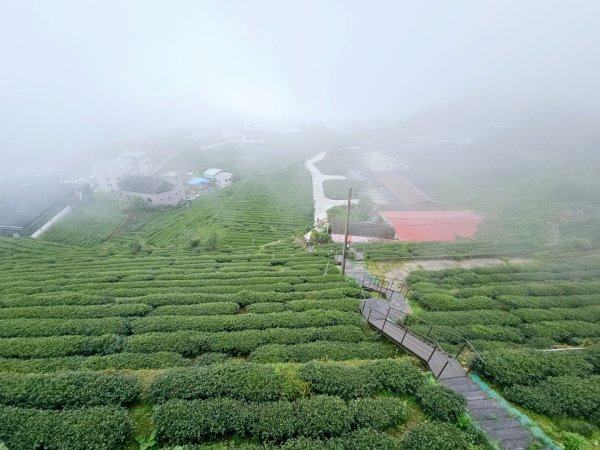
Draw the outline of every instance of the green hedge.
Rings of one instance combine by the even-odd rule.
[[[470,450],[474,449],[465,433],[451,424],[438,422],[425,423],[418,424],[404,435],[401,441],[401,450]]]
[[[40,337],[49,336],[72,335],[99,336],[109,334],[128,334],[129,330],[129,323],[127,319],[116,317],[103,317],[105,318],[82,319],[9,319],[0,321],[0,338],[21,337]]]
[[[123,347],[123,337],[109,334],[101,336],[57,336],[33,338],[8,338],[0,339],[0,357],[11,358],[37,358],[79,355],[109,354],[119,352]]]
[[[204,399],[218,397],[229,397],[240,400],[260,402],[297,398],[306,394],[306,387],[301,383],[284,372],[268,366],[250,363],[243,364],[220,364],[209,366],[179,369],[174,369],[161,374],[154,379],[149,388],[149,395],[153,402],[160,403],[173,399]]]
[[[141,386],[137,377],[121,373],[112,374],[91,372],[65,372],[54,374],[0,374],[0,404],[27,408],[58,409],[69,407],[75,407],[109,405],[127,405],[136,400],[140,394]]]
[[[234,302],[217,302],[213,303],[209,303],[188,305],[167,305],[156,308],[150,315],[155,316],[164,316],[168,315],[177,316],[189,316],[218,315],[237,314],[239,311],[239,305]]]
[[[131,324],[134,334],[153,332],[167,332],[185,330],[212,332],[223,331],[237,331],[251,329],[284,328],[296,328],[339,325],[360,325],[362,319],[360,314],[337,311],[326,311],[312,310],[303,312],[284,312],[278,313],[211,316],[154,316],[137,319]]]
[[[544,352],[537,350],[501,350],[493,352],[484,352],[481,359],[475,357],[472,361],[472,368],[478,373],[502,387],[508,387],[516,385],[536,385],[548,377],[568,375],[582,377],[590,376],[594,371],[594,365],[588,360],[592,350],[564,352]]]
[[[398,394],[405,395],[413,394],[423,381],[423,376],[419,369],[410,362],[405,360],[382,360],[364,363],[356,366],[347,366],[334,363],[310,362],[299,369],[299,374],[301,378],[307,381],[312,391],[323,394],[334,395],[347,399],[371,396],[380,391],[385,390]]]
[[[551,416],[574,417],[586,419],[600,426],[600,376],[594,376],[587,378],[582,378],[570,376],[562,376],[560,377],[551,377],[533,386],[515,386],[506,388],[503,393],[510,400],[536,412]]]
[[[457,394],[445,386],[438,384],[425,383],[417,390],[416,395],[417,402],[428,415],[435,419],[443,421],[454,422],[466,411],[466,401],[461,395]]]
[[[291,345],[281,345],[275,344],[262,346],[251,353],[250,359],[255,362],[264,363],[287,362],[307,362],[313,360],[321,360],[325,359],[332,360],[366,359],[380,359],[392,357],[397,353],[397,349],[389,345],[379,343],[363,342],[354,343],[321,341],[311,343]]]
[[[329,327],[292,329],[282,328],[276,328],[264,330],[250,330],[214,333],[208,333],[189,331],[181,331],[169,333],[151,333],[136,335],[128,337],[125,347],[125,351],[138,353],[162,351],[176,352],[186,356],[192,356],[207,352],[220,352],[234,355],[241,354],[247,354],[261,347],[272,343],[281,344],[291,344],[297,342],[308,342],[324,340],[351,342],[359,342],[365,338],[363,331],[358,327],[346,325],[338,325]]]
[[[42,319],[59,318],[78,319],[93,318],[142,316],[152,311],[152,306],[145,304],[133,304],[112,304],[85,306],[72,306],[68,305],[46,306],[37,306],[6,308],[0,308],[0,319],[12,319],[19,318]]]
[[[0,358],[0,372],[36,373],[69,370],[80,370],[84,369],[95,370],[118,369],[159,369],[163,368],[190,365],[191,361],[177,353],[167,352],[158,352],[154,353],[118,353],[102,356],[72,356],[53,358],[30,359]]]
[[[229,435],[254,438],[264,442],[279,442],[297,436],[319,438],[343,435],[369,420],[371,428],[388,428],[406,420],[406,407],[404,402],[395,398],[364,399],[352,401],[348,404],[336,397],[316,396],[291,402],[283,401],[263,403],[246,403],[227,398],[195,401],[174,400],[156,407],[154,417],[159,442],[163,444],[192,444],[208,439]]]
[[[100,407],[60,411],[29,409],[10,407],[0,407],[0,440],[11,450],[30,450],[34,449],[61,450],[113,450],[122,447],[131,432],[131,423],[126,409],[118,407]]]

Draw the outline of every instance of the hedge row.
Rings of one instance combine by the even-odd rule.
[[[10,338],[0,339],[0,357],[9,358],[45,358],[76,355],[88,355],[109,354],[118,352],[122,350],[124,337],[110,334],[101,336],[58,336],[27,338]]]
[[[203,367],[173,369],[157,376],[150,385],[149,392],[150,397],[156,404],[175,399],[204,399],[218,397],[228,397],[240,400],[259,402],[287,399],[295,399],[309,394],[309,390],[318,394],[336,395],[346,399],[372,396],[384,390],[401,395],[413,395],[424,380],[421,371],[410,361],[402,359],[362,362],[359,366],[328,363],[311,362],[299,368],[297,372],[255,363],[235,364],[219,364]]]
[[[421,371],[408,360],[399,360],[381,359],[383,360],[369,362],[355,366],[347,366],[338,364],[318,362],[310,362],[299,369],[299,376],[308,383],[313,392],[321,394],[334,395],[347,399],[372,396],[383,390],[402,395],[413,395],[424,381]]]
[[[189,330],[210,332],[225,331],[257,330],[273,328],[297,328],[342,325],[352,325],[359,326],[363,320],[358,312],[352,313],[337,311],[310,310],[302,312],[287,312],[263,314],[247,314],[231,316],[226,315],[218,316],[161,316],[140,318],[132,322],[132,329],[135,334],[154,332],[168,332],[184,330]]]
[[[343,325],[329,327],[292,329],[280,328],[275,328],[264,330],[250,330],[214,333],[208,333],[189,331],[181,331],[170,333],[150,333],[131,336],[127,339],[124,350],[129,352],[140,353],[162,351],[176,352],[186,356],[192,356],[207,352],[221,352],[231,354],[247,354],[262,346],[270,344],[292,344],[297,342],[328,341],[359,342],[364,339],[364,333],[359,327]]]
[[[152,307],[146,304],[107,304],[105,305],[79,306],[58,305],[56,306],[37,306],[6,308],[0,308],[0,319],[28,318],[33,319],[41,318],[46,319],[57,318],[80,319],[93,318],[143,316],[152,311]]]
[[[0,321],[0,338],[23,337],[37,337],[71,335],[96,336],[111,334],[128,334],[130,329],[129,320],[118,317],[105,317],[94,319],[13,319]]]
[[[59,411],[17,408],[13,407],[0,407],[0,442],[4,443],[10,450],[29,450],[33,449],[64,450],[113,450],[121,447],[131,432],[131,423],[126,409],[118,407],[100,407]]]
[[[536,412],[551,416],[574,417],[586,419],[600,426],[600,376],[594,376],[587,378],[582,378],[570,376],[562,376],[560,377],[551,377],[533,386],[515,386],[506,388],[504,392],[508,399]]]
[[[179,353],[167,352],[145,353],[129,353],[125,352],[99,356],[72,356],[52,358],[30,359],[0,358],[0,372],[35,373],[51,372],[69,370],[95,370],[118,369],[158,369],[190,365],[191,361],[183,357]]]
[[[407,323],[418,323],[417,319],[443,326],[460,326],[470,324],[512,326],[520,324],[521,320],[517,317],[507,312],[496,310],[488,310],[480,310],[460,312],[452,312],[448,311],[440,312],[421,312],[407,317]]]
[[[220,364],[202,367],[174,369],[161,374],[154,379],[149,388],[149,395],[154,403],[162,403],[172,399],[205,399],[217,397],[229,397],[240,400],[260,402],[271,401],[283,399],[296,399],[306,394],[306,386],[297,379],[282,371],[266,365],[248,363],[244,364]]]
[[[0,374],[0,404],[27,408],[56,409],[89,406],[114,405],[126,405],[132,403],[140,396],[141,386],[137,377],[121,373],[73,372],[64,372],[53,374]]]
[[[188,444],[207,439],[231,435],[254,438],[266,442],[282,441],[297,436],[304,436],[317,438],[343,435],[353,429],[367,426],[374,429],[384,429],[398,424],[406,420],[407,410],[405,403],[399,399],[388,397],[373,399],[359,399],[347,403],[337,397],[318,396],[290,402],[284,401],[261,403],[247,403],[231,399],[219,399],[192,401],[173,400],[157,407],[154,416],[158,441],[163,444]]]
[[[161,306],[152,311],[151,316],[164,316],[168,315],[177,316],[200,316],[223,315],[228,315],[237,314],[239,311],[239,305],[234,302],[216,302],[214,303],[197,304],[187,305],[169,305]]]
[[[342,298],[340,299],[318,300],[294,300],[283,303],[256,303],[249,305],[246,309],[247,312],[264,314],[267,313],[287,311],[296,311],[296,312],[312,310],[330,310],[350,312],[359,310],[359,300],[354,298]]]
[[[516,385],[528,385],[533,386],[549,377],[562,376],[568,375],[582,377],[589,376],[600,369],[593,366],[593,353],[600,356],[600,351],[587,350],[583,351],[559,352],[545,352],[534,350],[503,350],[505,351],[487,352],[482,355],[482,359],[473,359],[472,368],[501,387],[508,387]]]
[[[287,345],[272,344],[263,346],[258,348],[250,354],[250,359],[255,362],[264,363],[289,362],[307,362],[311,360],[338,360],[336,361],[355,359],[382,359],[392,357],[397,353],[397,349],[389,345],[385,345],[381,343],[363,342],[352,343],[346,342],[340,342],[321,341],[303,344]]]

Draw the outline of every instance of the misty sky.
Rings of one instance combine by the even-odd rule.
[[[0,0],[0,146],[2,152],[35,152],[93,148],[112,139],[165,130],[181,125],[214,124],[230,115],[245,120],[266,119],[401,118],[428,107],[470,95],[481,95],[522,100],[551,96],[592,102],[598,100],[600,73],[600,1],[501,0],[497,1],[283,1],[176,1]]]

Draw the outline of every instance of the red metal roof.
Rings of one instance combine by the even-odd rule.
[[[380,211],[379,213],[384,219],[388,223],[394,228],[398,239],[405,241],[452,241],[459,237],[473,238],[474,234],[478,230],[478,226],[483,217],[474,213],[459,211]]]

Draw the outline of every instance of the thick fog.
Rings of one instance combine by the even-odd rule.
[[[92,152],[123,139],[157,136],[179,128],[223,125],[228,121],[239,122],[276,120],[302,122],[384,119],[398,121],[433,107],[474,98],[520,107],[540,103],[567,104],[583,110],[598,105],[600,77],[599,27],[600,5],[599,1],[418,1],[145,1],[51,1],[3,0],[0,4],[0,146],[5,167],[11,161],[25,161],[39,155]]]

